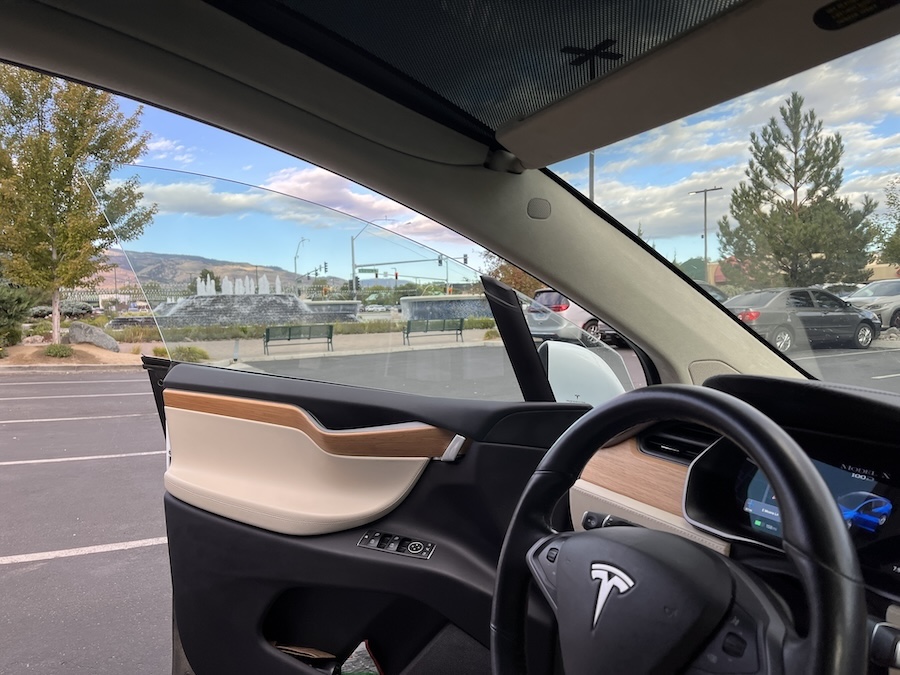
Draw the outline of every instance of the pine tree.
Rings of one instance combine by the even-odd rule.
[[[730,283],[760,287],[785,285],[802,286],[826,282],[863,282],[872,274],[864,268],[873,258],[872,247],[879,231],[868,219],[878,205],[866,195],[860,208],[854,208],[847,199],[837,196],[843,180],[841,164],[844,148],[840,134],[828,135],[823,132],[823,124],[812,109],[804,111],[804,98],[795,91],[779,110],[780,119],[772,117],[759,133],[750,133],[751,159],[745,173],[747,179],[731,192],[730,212],[734,225],[724,216],[720,222],[718,238],[722,257],[731,264],[723,264],[722,269]]]

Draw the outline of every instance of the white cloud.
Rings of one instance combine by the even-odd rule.
[[[179,141],[160,136],[154,136],[147,144],[150,159],[157,161],[170,159],[175,162],[183,166],[189,164],[194,161],[195,157],[193,153],[193,149],[187,147]]]
[[[373,222],[385,228],[419,241],[465,243],[466,239],[436,222],[390,199],[361,187],[344,178],[317,167],[284,169],[271,176],[264,187],[332,208],[365,221]]]

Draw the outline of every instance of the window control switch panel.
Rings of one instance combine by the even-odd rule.
[[[407,536],[375,530],[369,530],[362,537],[358,543],[359,547],[421,559],[429,559],[434,551],[435,545],[431,542]]]

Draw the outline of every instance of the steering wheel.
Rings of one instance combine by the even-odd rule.
[[[811,461],[784,430],[751,406],[727,394],[706,388],[682,385],[662,385],[629,392],[586,414],[570,427],[550,449],[527,484],[508,527],[499,560],[491,620],[492,675],[525,674],[525,630],[530,581],[539,588],[555,615],[564,670],[571,674],[731,673],[855,675],[866,672],[868,652],[864,588],[856,553],[835,501]],[[797,570],[809,608],[810,624],[805,635],[799,634],[785,606],[764,583],[737,563],[705,547],[676,535],[637,527],[616,527],[579,532],[555,532],[548,517],[597,450],[655,421],[674,420],[704,425],[729,438],[760,466],[777,493],[782,521],[784,553]]]

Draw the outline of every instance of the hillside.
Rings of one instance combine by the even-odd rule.
[[[99,285],[101,289],[111,289],[135,283],[135,275],[132,271],[132,265],[142,283],[155,282],[164,286],[187,286],[204,269],[210,270],[219,277],[227,276],[233,279],[239,277],[249,276],[254,279],[266,274],[270,282],[274,284],[275,275],[279,275],[283,284],[293,284],[297,278],[293,273],[278,267],[252,265],[248,263],[218,260],[197,256],[130,251],[125,252],[115,249],[106,251],[110,262],[116,266],[116,270],[110,270]]]

